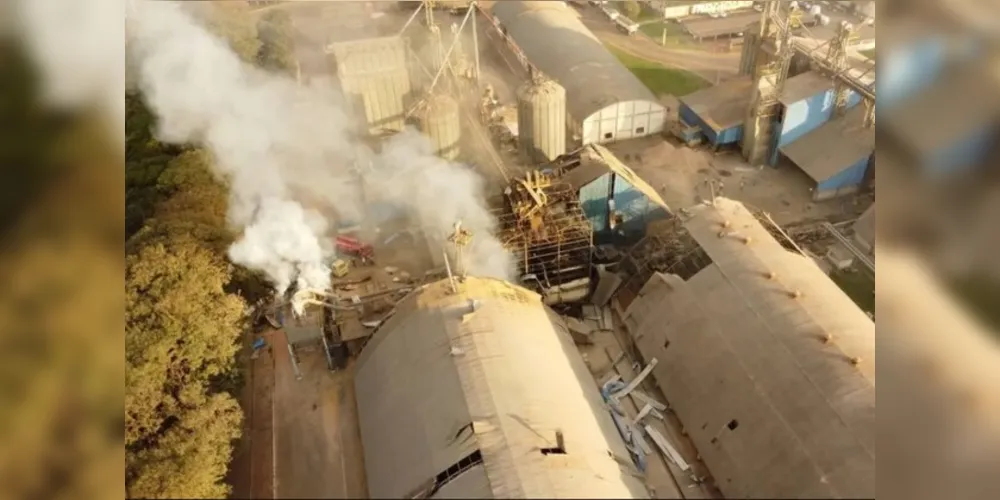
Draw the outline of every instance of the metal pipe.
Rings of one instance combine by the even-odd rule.
[[[336,368],[330,351],[330,347],[327,341],[325,334],[321,334],[321,341],[323,346],[324,352],[328,367],[330,371],[335,371]]]
[[[288,343],[286,346],[288,350],[292,366],[296,379],[297,380],[302,380],[302,375],[298,363],[294,349],[292,344]]]
[[[406,22],[400,31],[400,36],[414,20],[424,7],[424,2],[421,2],[417,9],[414,12]]]
[[[451,267],[447,252],[446,250],[442,250],[448,278],[450,283],[450,286],[452,293],[457,293],[458,291],[454,276]]]
[[[427,90],[428,95],[433,90],[443,72],[447,66],[448,68],[451,55],[457,45],[459,39],[457,36],[453,41],[443,58],[443,62],[436,75]],[[465,26],[475,9],[469,9],[458,31],[461,32]]]
[[[478,32],[476,16],[476,11],[478,11],[478,2],[474,1],[470,4],[470,11],[472,11],[472,24],[473,44],[475,72],[475,77],[477,84],[479,84],[481,75],[480,70],[480,58],[478,40]]]

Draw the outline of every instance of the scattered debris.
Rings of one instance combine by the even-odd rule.
[[[644,403],[649,405],[656,410],[663,411],[667,410],[667,406],[644,393],[638,390],[634,390],[631,394],[632,397],[641,401]]]
[[[663,456],[669,459],[677,465],[682,471],[686,471],[690,469],[690,466],[670,443],[661,433],[647,424],[644,428],[647,434],[654,442],[663,454]]]
[[[645,368],[626,386],[619,392],[614,393],[613,396],[616,399],[620,399],[630,394],[651,372],[653,368],[658,364],[658,360],[654,357]]]

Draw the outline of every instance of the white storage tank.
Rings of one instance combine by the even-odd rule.
[[[435,154],[445,159],[453,161],[457,160],[460,153],[461,125],[459,106],[455,99],[442,95],[434,95],[428,97],[416,114],[419,129],[431,141]]]
[[[398,36],[386,37],[335,43],[329,46],[328,51],[333,55],[336,65],[336,70],[343,92],[359,114],[365,118],[370,133],[374,135],[395,131],[401,131],[404,127],[406,107],[412,89],[410,76],[407,65],[407,52],[405,40]]]
[[[564,88],[551,79],[536,74],[536,78],[518,90],[518,126],[519,144],[523,154],[531,161],[540,163],[550,161],[566,153],[566,92]]]

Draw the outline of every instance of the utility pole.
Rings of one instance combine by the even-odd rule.
[[[479,7],[477,1],[473,1],[469,4],[472,11],[472,32],[473,42],[474,64],[474,69],[477,86],[480,84],[481,75],[480,62],[480,57],[478,41],[478,37],[477,16]]]

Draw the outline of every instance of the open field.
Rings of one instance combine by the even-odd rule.
[[[668,68],[656,62],[641,58],[616,48],[609,46],[609,50],[635,75],[658,96],[666,94],[676,96],[684,96],[707,86],[708,82],[696,75],[687,71]]]

